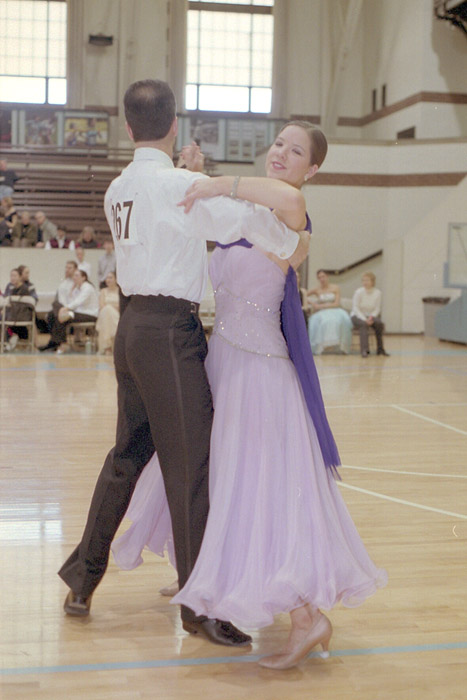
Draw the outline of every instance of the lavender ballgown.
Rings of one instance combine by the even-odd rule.
[[[286,277],[280,268],[258,250],[237,246],[214,251],[209,267],[216,298],[216,319],[206,364],[215,406],[210,463],[210,512],[201,550],[193,571],[185,586],[172,600],[208,617],[230,620],[246,628],[271,625],[274,615],[309,603],[327,610],[340,601],[347,606],[356,606],[386,582],[386,572],[376,568],[365,549],[330,470],[326,468],[317,434],[281,329],[280,312]],[[146,546],[160,555],[167,549],[174,564],[170,520],[161,472],[155,454],[140,477],[127,514],[134,523],[113,545],[114,558],[122,568],[133,568],[142,562],[141,551]]]

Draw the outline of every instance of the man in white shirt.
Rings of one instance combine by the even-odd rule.
[[[78,261],[77,265],[79,270],[80,269],[84,271],[89,279],[91,276],[91,264],[84,260],[85,254],[85,250],[81,247],[77,247],[75,250],[76,257]]]
[[[60,306],[66,306],[70,298],[71,292],[74,285],[74,274],[78,266],[76,262],[72,260],[66,262],[65,269],[65,277],[59,285],[57,290],[56,299]]]
[[[128,132],[136,146],[134,160],[110,185],[105,198],[105,209],[115,245],[119,285],[129,301],[121,317],[115,341],[115,364],[118,387],[118,416],[116,444],[107,457],[96,486],[82,540],[58,573],[71,588],[64,605],[67,615],[89,614],[92,594],[105,572],[112,540],[125,513],[137,480],[153,453],[157,452],[164,480],[171,516],[180,588],[184,585],[195,563],[201,543],[208,512],[208,469],[212,408],[211,395],[204,368],[207,349],[204,332],[198,316],[199,303],[203,297],[207,275],[206,239],[228,243],[245,237],[253,243],[295,264],[306,258],[309,234],[297,234],[278,221],[268,209],[229,197],[198,200],[187,215],[178,204],[193,181],[204,175],[174,168],[172,158],[177,129],[174,96],[169,86],[161,81],[146,80],[135,83],[128,88],[124,100]],[[182,623],[185,630],[201,634],[214,643],[235,646],[250,644],[251,638],[227,622],[199,617],[190,609],[182,607]]]
[[[99,287],[102,288],[106,286],[105,281],[108,274],[116,272],[116,261],[114,247],[112,240],[109,239],[104,241],[103,245],[105,253],[99,258],[98,263],[97,278],[98,276]]]
[[[52,309],[47,316],[47,323],[48,331],[52,337],[53,330],[58,322],[58,318],[59,312],[62,307],[66,307],[70,299],[71,291],[73,287],[74,283],[73,277],[74,273],[77,268],[77,263],[74,261],[67,261],[65,268],[65,277],[59,284],[55,298],[52,304]],[[46,345],[39,347],[40,351],[54,350],[59,344],[51,338]]]

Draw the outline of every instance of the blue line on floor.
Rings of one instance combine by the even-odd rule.
[[[14,668],[8,668],[0,669],[0,676],[15,675],[23,675],[90,671],[122,670],[196,666],[224,664],[253,663],[258,661],[263,655],[246,655],[244,656],[210,657],[200,658],[192,658],[123,662],[54,666]],[[331,657],[343,657],[401,653],[413,653],[422,652],[467,649],[467,642],[454,642],[453,643],[401,646],[338,650],[329,652]],[[319,652],[312,652],[308,658],[319,658]]]

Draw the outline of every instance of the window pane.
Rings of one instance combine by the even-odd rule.
[[[53,22],[65,22],[66,20],[67,5],[66,2],[49,2],[49,20]]]
[[[249,87],[271,89],[272,82],[273,16],[246,12],[190,10],[188,14],[187,51],[187,83],[200,85],[198,109],[249,111]],[[273,6],[273,0],[245,0],[240,3],[235,0],[227,4],[247,5],[263,5]],[[256,104],[259,111],[263,111],[264,105],[268,100],[267,93],[258,93]],[[220,100],[222,104],[230,104],[228,107],[216,104],[213,108],[203,106]],[[236,101],[234,88],[238,88],[238,105]]]
[[[202,110],[247,112],[249,108],[249,90],[247,87],[211,86],[205,86],[201,85],[199,89],[199,103],[198,108]]]
[[[50,78],[48,82],[48,103],[53,104],[65,104],[67,96],[67,83],[66,79]]]
[[[18,75],[20,68],[20,61],[18,57],[2,57],[0,60],[0,74],[7,75]]]
[[[19,7],[15,13],[17,16],[21,16],[21,19],[26,20],[32,20],[34,17],[34,2],[20,2],[15,4],[19,5]]]
[[[193,110],[198,108],[197,101],[197,85],[186,85],[185,96],[185,103],[186,109]]]
[[[274,0],[198,0],[201,2],[207,2],[228,4],[245,5],[270,6],[274,6]]]
[[[197,63],[196,64],[188,66],[187,71],[186,79],[190,82],[197,83],[199,79]]]
[[[20,5],[25,5],[24,12],[27,12],[26,5],[32,6],[32,16],[34,20],[47,20],[47,5],[53,3],[48,3],[42,0],[41,1],[33,0],[28,0],[28,2],[21,0]]]
[[[259,113],[269,113],[271,110],[272,90],[269,88],[251,88],[251,111]]]
[[[45,78],[30,78],[20,77],[0,76],[0,100],[8,102],[33,103],[45,103]]]
[[[47,76],[52,77],[60,77],[60,78],[65,76],[65,64],[63,60],[59,59],[49,59],[48,64]]]
[[[227,4],[236,4],[249,5],[251,4],[251,0],[213,0],[211,1],[215,3],[219,3],[221,2]],[[199,0],[202,2],[210,2],[211,0]]]
[[[22,97],[16,97],[15,101],[38,103],[45,100],[44,89],[46,77],[66,78],[66,25],[67,9],[66,2],[58,2],[46,0],[0,0],[0,77],[10,76],[16,80],[21,89]],[[53,87],[55,103],[62,103],[63,87]],[[37,77],[39,81],[28,83],[19,80],[20,77],[28,78]],[[30,97],[25,97],[29,91],[22,89],[26,84],[31,85]],[[10,92],[10,81],[2,83]],[[55,93],[59,89],[60,98]],[[2,94],[0,99],[7,100]]]

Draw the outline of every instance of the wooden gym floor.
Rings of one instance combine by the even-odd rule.
[[[92,615],[86,620],[66,618],[61,607],[67,589],[55,573],[81,535],[95,479],[114,437],[116,394],[111,358],[80,355],[1,355],[0,360],[0,697],[4,700],[136,700],[142,698],[224,700],[461,700],[467,696],[467,348],[420,337],[387,337],[389,358],[327,355],[316,359],[328,412],[342,455],[342,492],[373,559],[389,573],[389,584],[358,609],[335,608],[330,614],[334,627],[330,659],[311,658],[298,668],[281,673],[259,668],[255,660],[277,648],[288,632],[288,617],[280,616],[273,627],[253,632],[255,646],[248,652],[216,646],[182,632],[176,609],[158,594],[158,588],[172,581],[173,573],[168,563],[148,554],[144,565],[132,572],[120,572],[113,563],[93,599]]]

